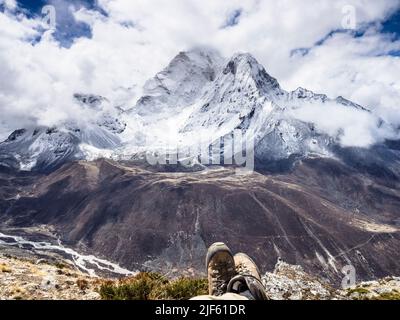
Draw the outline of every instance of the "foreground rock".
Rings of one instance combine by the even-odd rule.
[[[47,260],[41,259],[34,260],[12,257],[6,254],[0,253],[0,300],[96,300],[100,299],[100,289],[105,283],[109,287],[117,287],[132,280],[133,278],[114,280],[108,280],[90,277],[76,270],[66,262],[51,263]],[[350,289],[344,290],[335,289],[326,282],[305,272],[302,267],[289,264],[279,261],[273,272],[266,273],[262,279],[269,297],[273,300],[360,300],[364,299],[379,300],[400,300],[400,277],[389,277],[376,281],[364,282]],[[187,289],[191,282],[198,287],[200,281],[192,278],[187,278],[181,281],[181,287],[186,289],[179,293],[179,286],[174,286],[174,296],[187,299]],[[159,286],[156,297],[169,297],[167,293],[163,294],[163,287]],[[117,295],[111,299],[128,299],[132,296]],[[145,288],[135,286],[138,293],[143,294]]]
[[[387,277],[376,281],[362,282],[348,289],[336,289],[326,282],[316,277],[307,274],[301,266],[291,265],[279,260],[273,272],[265,274],[262,279],[265,287],[269,296],[272,300],[400,300],[400,277]]]
[[[400,277],[387,277],[376,281],[371,281],[362,283],[355,287],[356,288],[349,289],[347,293],[350,298],[356,300],[400,300]]]
[[[303,268],[300,266],[290,265],[284,262],[278,262],[273,272],[265,274],[262,279],[265,287],[269,296],[272,300],[320,300],[345,299],[347,298],[346,293],[335,289],[325,282],[304,272]]]

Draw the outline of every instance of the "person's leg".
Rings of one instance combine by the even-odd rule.
[[[208,295],[198,296],[191,299],[190,300],[232,300],[249,300],[248,298],[242,295],[237,294],[233,293],[225,293],[224,295],[218,296]]]

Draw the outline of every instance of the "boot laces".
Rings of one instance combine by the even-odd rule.
[[[251,272],[247,267],[245,264],[241,263],[236,266],[237,273],[244,276],[251,276]]]
[[[221,295],[225,293],[226,293],[227,286],[227,282],[224,278],[222,273],[217,270],[213,270],[212,273],[212,286],[216,294],[217,295]]]

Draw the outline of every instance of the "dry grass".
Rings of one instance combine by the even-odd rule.
[[[87,280],[83,279],[78,279],[76,282],[76,283],[78,287],[81,291],[85,291],[85,290],[89,289],[90,285],[89,287],[89,282]]]
[[[99,289],[99,293],[104,300],[186,300],[195,296],[207,294],[208,288],[208,283],[206,279],[200,279],[182,278],[170,281],[163,276],[157,273],[142,272],[137,275],[136,276],[117,281],[106,281],[102,283]]]
[[[8,265],[4,264],[0,264],[0,272],[7,273],[11,273],[12,271],[10,267]]]

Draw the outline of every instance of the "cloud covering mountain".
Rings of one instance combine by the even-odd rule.
[[[76,20],[86,24],[90,29],[90,36],[85,35],[71,39],[71,45],[66,47],[55,37],[53,31],[46,29],[40,16],[32,14],[13,0],[2,0],[0,4],[0,103],[0,136],[2,140],[17,128],[33,126],[52,126],[62,121],[87,119],[91,114],[72,98],[76,92],[93,93],[107,97],[114,106],[133,107],[141,96],[144,83],[166,65],[179,51],[202,45],[212,46],[228,58],[236,52],[251,52],[270,74],[279,79],[283,88],[287,90],[305,87],[314,91],[327,93],[331,98],[341,95],[371,109],[379,117],[396,126],[400,125],[399,107],[400,99],[400,62],[395,53],[400,50],[400,43],[396,38],[382,32],[381,23],[400,8],[400,0],[375,1],[358,0],[348,1],[291,1],[278,3],[274,1],[231,1],[227,2],[205,1],[153,1],[101,0],[93,7],[79,6],[79,0],[72,5],[58,6],[70,11]],[[348,126],[354,126],[353,134],[366,136],[365,144],[369,144],[391,135],[387,130],[377,130],[376,124],[364,119],[340,114],[334,108],[329,110],[329,118]],[[351,4],[356,8],[357,30],[342,30],[343,6]],[[330,125],[326,119],[326,114],[303,114],[299,117],[311,117],[325,127]],[[347,144],[354,144],[350,137]]]

